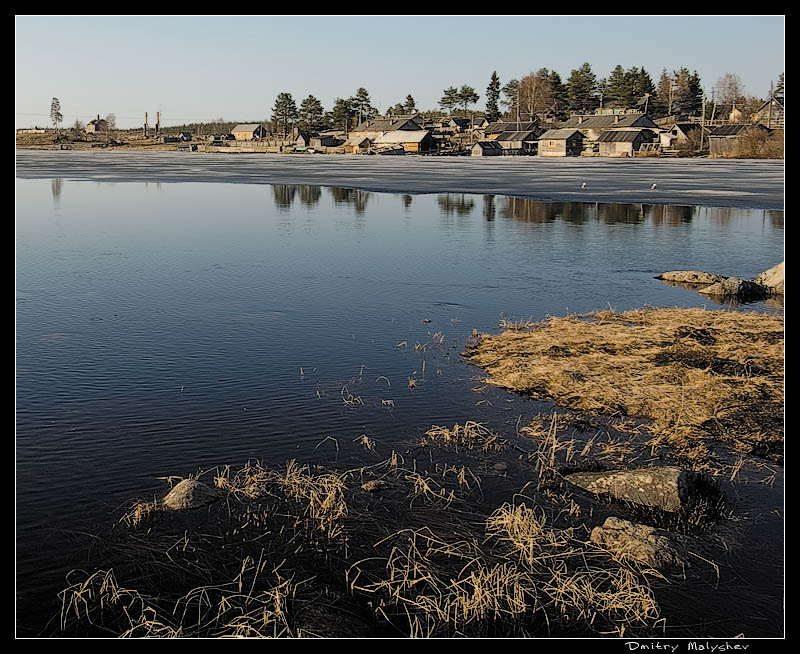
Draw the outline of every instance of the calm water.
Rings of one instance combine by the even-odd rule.
[[[380,194],[344,189],[287,185],[105,183],[17,179],[16,266],[16,500],[18,617],[22,633],[39,633],[66,571],[81,564],[76,533],[108,518],[110,510],[131,498],[161,492],[160,476],[183,475],[221,464],[239,465],[251,456],[280,464],[290,457],[306,460],[346,456],[347,445],[364,432],[388,448],[434,425],[482,419],[502,431],[542,407],[494,389],[476,406],[475,379],[480,372],[460,362],[459,352],[471,330],[496,331],[500,318],[535,318],[612,307],[620,311],[645,305],[720,307],[696,292],[654,280],[655,274],[674,269],[698,269],[749,278],[783,260],[783,211],[609,204],[549,204],[505,196]],[[364,405],[348,409],[341,397],[360,396]],[[748,308],[775,312],[783,309],[758,302]]]

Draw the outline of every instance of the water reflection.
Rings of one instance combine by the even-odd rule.
[[[411,205],[413,200],[413,196],[409,194],[405,194],[403,195],[402,196],[402,201],[404,208],[408,209]]]
[[[54,206],[58,208],[60,201],[63,185],[63,178],[53,178],[51,181],[51,189],[53,200]]]
[[[357,214],[362,214],[366,209],[369,200],[372,194],[369,192],[353,189],[337,187],[330,187],[329,189],[331,196],[336,204],[344,204],[353,206]]]
[[[645,205],[648,213],[654,225],[678,225],[691,222],[696,213],[696,207],[686,206],[660,205],[653,205],[651,206]]]
[[[494,221],[496,216],[495,197],[494,195],[485,195],[484,200],[483,215],[486,221]]]
[[[437,199],[437,203],[441,209],[443,215],[449,216],[455,214],[459,216],[466,216],[471,214],[474,209],[475,202],[472,196],[464,193],[458,194],[449,194],[440,194]]]

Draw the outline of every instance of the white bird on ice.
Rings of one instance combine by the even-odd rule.
[[[581,188],[585,188],[586,187],[586,183],[585,182],[581,184]]]
[[[657,188],[657,184],[655,183],[653,183],[651,187],[651,189],[655,189]]]

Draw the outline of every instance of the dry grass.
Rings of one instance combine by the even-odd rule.
[[[506,441],[493,432],[483,424],[473,421],[468,421],[463,425],[456,424],[451,429],[443,426],[434,426],[426,432],[419,442],[421,446],[435,445],[445,448],[475,450],[479,450],[485,453],[501,451],[507,445]]]
[[[783,319],[765,314],[687,309],[654,309],[616,313],[612,311],[548,319],[527,329],[508,329],[495,336],[484,335],[466,353],[470,361],[489,372],[488,382],[539,398],[553,399],[562,406],[590,415],[647,419],[651,447],[670,446],[677,449],[687,460],[700,466],[711,455],[709,441],[721,441],[742,452],[779,456],[783,447],[784,356]],[[532,437],[543,434],[534,427],[528,432]]]

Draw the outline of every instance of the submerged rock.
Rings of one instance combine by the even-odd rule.
[[[599,496],[604,496],[645,506],[658,508],[670,512],[677,512],[691,501],[692,490],[697,479],[697,474],[675,466],[666,466],[593,472],[576,472],[563,476],[569,483]]]
[[[757,283],[736,277],[728,277],[722,281],[705,287],[698,290],[699,293],[715,297],[731,297],[742,300],[763,299],[769,294],[767,288]]]
[[[220,493],[215,489],[201,482],[191,479],[184,479],[175,486],[167,495],[163,501],[164,508],[171,510],[185,510],[192,509],[204,506],[220,498]]]
[[[708,273],[700,271],[669,271],[658,276],[657,278],[665,281],[696,285],[711,285],[725,280],[725,276],[721,275]]]
[[[754,278],[754,282],[768,289],[768,292],[773,295],[784,295],[784,267],[785,261],[781,263],[761,273]]]
[[[631,558],[657,570],[664,571],[671,569],[689,567],[688,555],[684,546],[684,538],[675,534],[646,525],[635,523],[612,516],[607,518],[603,526],[595,527],[591,533],[590,541],[620,556]]]

